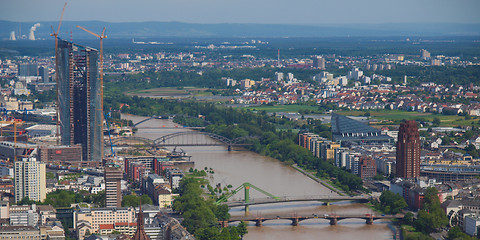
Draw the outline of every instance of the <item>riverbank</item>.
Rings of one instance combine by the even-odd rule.
[[[336,188],[330,184],[301,168],[296,164],[292,164],[291,167],[308,177],[317,182],[321,184],[325,187],[336,193],[341,196],[343,196],[347,195],[346,193]]]
[[[183,150],[191,155],[197,169],[212,168],[215,174],[208,174],[207,178],[213,187],[221,182],[222,188],[231,184],[233,189],[248,182],[276,196],[296,197],[311,196],[338,195],[331,190],[300,171],[276,159],[255,153],[251,151],[227,151],[227,146],[185,146]],[[242,239],[249,240],[260,239],[269,240],[300,239],[325,239],[352,239],[361,240],[382,239],[386,240],[392,238],[392,234],[386,223],[378,222],[372,225],[367,225],[363,219],[352,219],[340,221],[338,225],[332,226],[325,219],[313,219],[303,221],[297,226],[292,226],[290,220],[273,220],[265,221],[261,228],[252,223],[247,226],[248,232]],[[326,205],[321,202],[311,201],[313,202],[301,202],[281,203],[250,206],[250,216],[264,216],[291,215],[295,214],[299,216],[333,214],[343,215],[350,214],[366,214],[372,212],[365,204],[349,202],[340,202]],[[164,135],[182,131],[193,131],[189,129],[173,128],[176,124],[170,119],[153,119],[143,123],[139,126],[135,136],[155,139]],[[229,212],[232,216],[245,216],[244,207],[231,208]],[[249,193],[251,199],[264,199],[265,195],[258,191],[251,189]],[[145,117],[123,115],[134,122],[142,121]],[[245,198],[242,191],[233,196],[232,201],[239,201]],[[198,135],[199,140],[208,139],[208,136]],[[158,126],[167,126],[163,128]]]

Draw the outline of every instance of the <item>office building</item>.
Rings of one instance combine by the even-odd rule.
[[[25,239],[38,240],[43,239],[39,230],[36,228],[32,226],[0,226],[0,240],[12,239]]]
[[[421,50],[421,56],[422,60],[428,60],[432,57],[431,56],[430,52],[426,51],[428,50],[422,49]]]
[[[82,163],[82,150],[81,145],[77,144],[72,146],[54,145],[43,145],[38,148],[38,156],[40,161],[44,163],[48,163],[58,165],[67,165],[77,167],[81,167]]]
[[[41,80],[45,83],[48,83],[49,81],[49,71],[48,67],[40,67],[38,70],[38,75],[43,79]]]
[[[19,64],[17,65],[18,69],[18,76],[38,76],[38,65],[36,64]]]
[[[23,198],[27,197],[31,200],[36,201],[43,201],[46,197],[46,171],[45,164],[37,161],[36,158],[31,157],[29,158],[24,158],[16,162],[15,163],[14,178],[15,200],[17,202],[21,201]]]
[[[39,221],[39,215],[37,212],[37,206],[34,204],[30,205],[18,205],[10,206],[9,211],[10,221],[10,225],[15,226],[19,225],[30,226],[37,226]]]
[[[359,176],[363,179],[372,178],[376,176],[376,162],[373,158],[366,156],[361,156],[360,159]]]
[[[320,56],[315,56],[313,59],[313,68],[321,69],[325,69],[325,59]]]
[[[402,178],[414,178],[420,176],[420,144],[419,133],[416,121],[412,120],[408,120],[400,124],[400,127],[398,135],[398,139],[396,147],[396,176]]]
[[[106,199],[105,198],[107,208],[121,207],[122,198],[121,187],[121,181],[123,177],[123,172],[120,166],[111,164],[105,166],[104,174]]]
[[[58,75],[59,79],[59,111],[60,129],[62,145],[67,145],[82,144],[82,160],[86,161],[85,165],[96,165],[95,162],[101,162],[103,151],[103,130],[100,88],[100,84],[98,76],[98,68],[97,64],[98,56],[98,51],[92,48],[78,45],[64,40],[59,39],[58,45],[59,69]]]

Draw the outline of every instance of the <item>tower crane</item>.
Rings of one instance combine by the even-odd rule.
[[[101,35],[99,35],[81,26],[77,25],[76,27],[81,29],[91,34],[100,39],[100,109],[96,110],[101,112],[100,113],[96,115],[101,117],[100,121],[102,125],[102,134],[103,132],[103,82],[103,39],[108,37],[105,34],[105,32],[106,28],[104,27],[102,32]],[[103,159],[104,153],[104,149],[102,146],[101,151],[101,155]]]
[[[56,89],[57,98],[56,101],[56,140],[58,146],[59,144],[59,115],[59,109],[60,111],[59,104],[59,69],[58,64],[59,66],[58,47],[58,36],[62,22],[64,14],[64,13],[67,3],[65,2],[61,15],[58,26],[57,31],[54,30],[52,25],[51,27],[52,29],[52,34],[51,32],[50,36],[54,36],[55,40],[55,69]]]

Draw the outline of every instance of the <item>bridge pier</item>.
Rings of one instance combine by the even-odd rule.
[[[299,222],[298,218],[293,218],[292,221],[292,226],[298,226]]]
[[[249,205],[246,205],[244,210],[246,214],[247,213],[249,212]]]
[[[230,145],[228,145],[228,151],[232,151],[232,146]]]
[[[366,220],[366,224],[371,225],[373,224],[373,218],[369,217],[371,218],[367,218]]]
[[[331,218],[330,221],[330,225],[336,225],[337,223],[337,218]]]
[[[258,227],[261,227],[263,222],[263,220],[261,219],[257,219],[256,222],[256,224],[254,224]]]

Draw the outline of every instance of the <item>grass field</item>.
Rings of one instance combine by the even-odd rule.
[[[459,126],[472,126],[472,124],[475,126],[480,126],[479,122],[480,118],[477,117],[473,117],[469,120],[465,120],[465,116],[435,114],[431,113],[412,112],[396,110],[377,110],[373,111],[368,111],[371,118],[379,120],[381,122],[378,124],[387,124],[389,123],[394,124],[400,121],[405,120],[421,120],[429,122],[432,122],[435,117],[439,118],[442,126],[450,127]],[[339,111],[338,114],[349,116],[364,116],[367,111]]]

